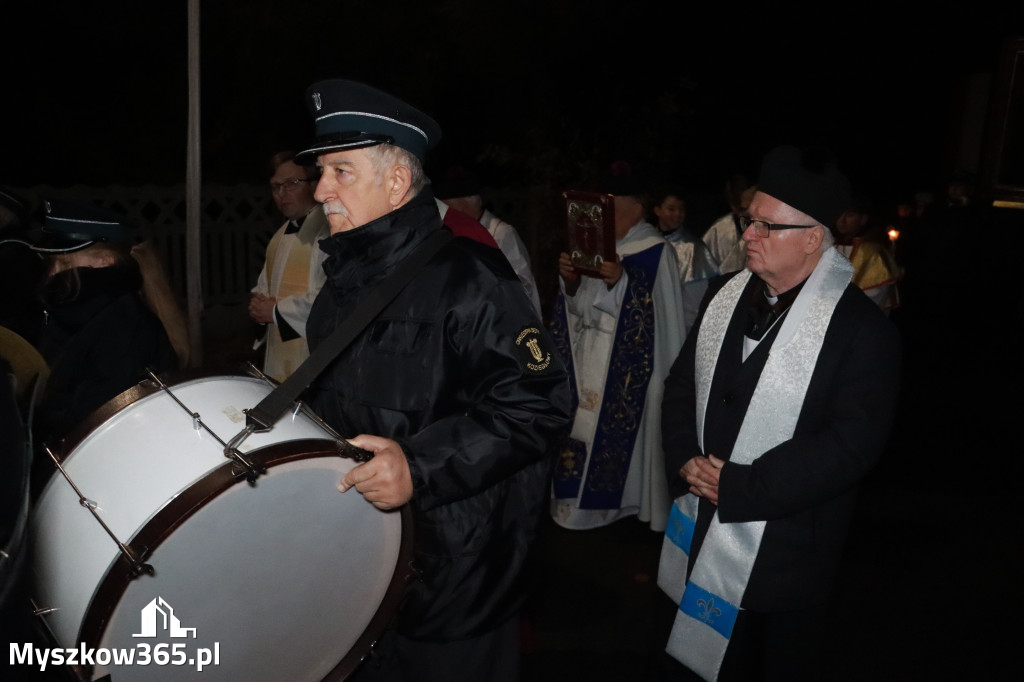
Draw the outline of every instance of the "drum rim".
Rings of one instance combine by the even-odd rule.
[[[143,378],[140,382],[104,403],[71,429],[68,433],[58,440],[50,450],[59,462],[63,464],[67,457],[78,448],[87,437],[116,414],[142,399],[161,392],[161,386],[150,378]],[[265,382],[272,387],[277,386],[275,382],[250,365],[248,370],[237,368],[216,368],[184,369],[157,375],[167,388],[173,388],[199,380],[220,378],[231,379],[245,379],[258,382]]]
[[[233,462],[226,462],[191,485],[157,511],[135,534],[127,545],[143,561],[153,552],[179,527],[208,503],[233,486],[246,483],[244,478],[238,478]],[[408,505],[404,505],[399,509],[389,513],[398,513],[401,519],[401,536],[397,560],[383,598],[375,613],[354,645],[323,679],[335,681],[345,679],[354,672],[390,623],[405,596],[405,588],[413,574],[413,538],[412,515]],[[84,613],[77,640],[92,648],[98,647],[113,613],[132,580],[130,567],[124,555],[120,553],[101,579]],[[324,439],[301,439],[272,444],[247,452],[245,456],[257,464],[269,468],[290,462],[327,456],[351,459],[334,440]]]

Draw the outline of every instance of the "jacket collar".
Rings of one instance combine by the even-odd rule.
[[[331,289],[339,302],[355,291],[381,280],[414,249],[431,234],[443,226],[432,192],[428,185],[408,203],[376,220],[355,229],[334,234],[320,242],[320,248],[329,255],[323,266]]]

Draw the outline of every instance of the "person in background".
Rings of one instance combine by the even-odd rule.
[[[895,325],[851,281],[853,266],[833,248],[830,227],[850,204],[848,181],[825,150],[777,147],[764,158],[742,237],[748,244],[746,269],[712,281],[700,316],[666,379],[662,414],[667,473],[675,500],[663,544],[658,583],[678,607],[666,650],[678,663],[673,680],[818,680],[828,599],[835,581],[860,482],[882,455],[896,408],[902,354]]]
[[[877,235],[878,228],[872,228],[870,204],[862,197],[855,197],[850,206],[840,215],[832,229],[837,250],[852,263],[854,270],[852,281],[862,290],[887,314],[899,307],[900,301],[897,285],[902,278],[902,273],[893,256],[891,245],[881,242]]]
[[[664,378],[684,339],[681,290],[675,252],[655,227],[644,219],[643,186],[627,164],[616,163],[603,179],[598,191],[613,195],[617,261],[604,260],[598,273],[585,274],[574,266],[568,252],[559,255],[560,293],[556,300],[552,330],[559,351],[569,368],[578,404],[571,434],[563,446],[554,472],[551,516],[563,528],[579,530],[608,525],[621,518],[635,516],[656,531],[663,531],[670,506],[660,434],[660,409]]]
[[[30,506],[30,487],[31,451],[28,445],[24,412],[19,409],[11,378],[12,368],[4,356],[0,354],[0,637],[12,644],[31,641],[35,633],[31,604],[27,596],[30,573],[28,525]],[[11,661],[4,663],[5,681],[19,682],[33,678],[33,671],[27,666],[16,665]]]
[[[319,249],[319,241],[329,236],[329,224],[313,193],[319,176],[315,166],[296,164],[291,150],[272,155],[270,189],[275,204],[285,220],[268,243],[265,264],[253,289],[248,308],[250,319],[266,326],[264,338],[256,343],[266,345],[263,372],[277,381],[284,381],[308,356],[306,337],[306,322],[314,300],[325,280],[322,266],[326,255]]]
[[[38,445],[63,436],[97,408],[145,378],[148,370],[159,373],[186,366],[189,358],[188,338],[184,316],[172,295],[165,273],[149,244],[136,242],[136,230],[121,215],[98,208],[51,199],[45,201],[45,222],[38,239],[31,244],[32,249],[45,256],[47,277],[41,293],[46,309],[46,321],[38,347],[51,369],[34,426]]]
[[[743,230],[741,221],[756,190],[743,175],[734,175],[726,181],[723,193],[731,211],[712,223],[702,238],[721,273],[735,272],[744,268],[747,243],[742,238]]]
[[[40,285],[45,278],[45,263],[40,254],[32,250],[29,243],[32,233],[39,231],[30,200],[11,188],[0,186],[0,268],[8,282],[17,282],[18,286],[5,286],[0,289],[0,326],[19,336],[32,346],[38,343],[44,320],[44,307],[38,295]]]
[[[684,327],[687,332],[695,320],[701,300],[707,288],[708,280],[719,272],[716,264],[710,255],[704,243],[690,234],[685,225],[686,217],[686,206],[682,191],[672,187],[662,187],[653,193],[652,206],[653,222],[666,239],[675,248],[683,294],[683,313]]]
[[[519,278],[528,296],[539,314],[541,314],[541,304],[527,249],[515,228],[486,209],[481,194],[481,184],[478,176],[473,172],[461,166],[452,166],[433,182],[435,197],[443,202],[448,206],[464,213],[481,223],[491,235]]]

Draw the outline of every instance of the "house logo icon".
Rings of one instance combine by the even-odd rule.
[[[133,637],[156,637],[158,632],[167,632],[170,637],[179,638],[196,637],[196,628],[182,628],[178,618],[173,614],[173,609],[163,598],[158,596],[146,605],[141,611],[141,632],[133,635]]]

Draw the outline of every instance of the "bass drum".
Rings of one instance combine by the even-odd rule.
[[[32,512],[33,600],[57,647],[82,649],[73,672],[82,679],[143,680],[343,680],[353,672],[397,609],[411,560],[411,526],[407,512],[380,512],[357,493],[339,494],[336,483],[357,463],[327,426],[302,407],[281,418],[270,432],[250,434],[234,447],[250,468],[225,456],[225,446],[244,430],[244,410],[258,404],[274,387],[267,379],[241,376],[217,376],[186,380],[169,386],[146,381],[107,404],[55,456],[63,468],[47,482]],[[244,474],[263,471],[250,482]]]

